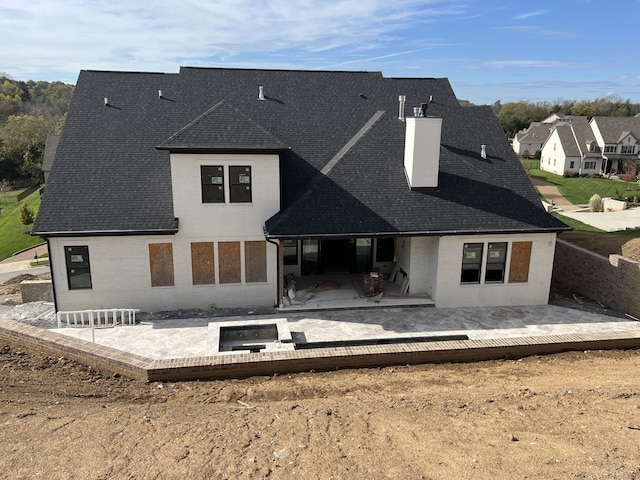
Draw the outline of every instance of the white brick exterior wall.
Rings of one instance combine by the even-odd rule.
[[[273,306],[277,301],[277,251],[274,245],[267,243],[267,282],[246,283],[245,275],[244,241],[265,241],[262,228],[266,220],[279,211],[280,188],[278,155],[189,155],[171,155],[171,166],[175,216],[179,218],[179,232],[175,235],[151,235],[73,238],[50,238],[50,254],[54,267],[57,308],[61,310],[126,307],[150,311],[172,310],[182,308],[202,308],[253,305]],[[89,249],[92,284],[91,290],[68,290],[64,246],[87,245]],[[149,243],[172,243],[175,286],[151,287]],[[216,283],[212,285],[193,285],[191,266],[191,242],[214,242]],[[218,273],[219,258],[217,246],[220,241],[240,241],[242,281],[237,284],[220,284]],[[226,204],[202,204],[200,165],[225,165]],[[251,166],[252,188],[252,203],[229,204],[228,186],[229,182],[228,165]]]

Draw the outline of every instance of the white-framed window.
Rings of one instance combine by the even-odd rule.
[[[617,149],[617,145],[605,145],[604,149],[604,153],[616,153]]]
[[[584,169],[587,170],[595,170],[596,168],[596,162],[594,161],[585,161],[584,164]]]
[[[621,148],[621,153],[624,154],[633,154],[635,151],[635,145],[622,145]]]

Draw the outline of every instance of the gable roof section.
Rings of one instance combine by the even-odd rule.
[[[605,143],[610,144],[615,144],[620,141],[622,132],[629,132],[633,134],[635,138],[640,138],[640,117],[613,117],[597,116],[592,118],[592,123],[599,131]]]
[[[522,143],[542,143],[548,138],[551,129],[549,124],[546,124],[538,122],[535,122],[530,125],[528,129],[519,133],[518,136],[518,140]]]
[[[563,150],[567,157],[581,157],[582,155],[591,156],[600,156],[600,149],[597,145],[594,152],[589,152],[588,143],[595,142],[595,137],[590,125],[586,121],[586,117],[573,117],[580,119],[576,121],[568,124],[560,124],[555,127]]]
[[[266,225],[269,235],[348,234],[464,232],[563,230],[566,226],[546,213],[490,109],[460,107],[447,79],[385,78],[378,72],[254,70],[185,67],[175,74],[81,71],[64,130],[33,232],[43,236],[175,233],[170,165],[170,151],[262,150],[280,151],[281,211]],[[440,184],[435,190],[409,190],[403,167],[405,124],[398,119],[398,95],[406,95],[406,113],[420,103],[427,103],[427,115],[443,118]],[[487,144],[488,159],[480,158],[480,144]],[[258,100],[258,86],[263,85],[265,100]]]
[[[277,151],[287,149],[287,146],[226,101],[222,100],[210,109],[160,144],[157,148],[172,151]]]
[[[268,221],[265,227],[269,236],[279,238],[312,236],[423,235],[561,230],[568,228],[545,212],[527,176],[509,145],[489,107],[465,107],[443,121],[439,182],[439,187],[409,190],[403,168],[404,124],[388,113],[358,145],[340,163],[330,174],[319,181],[294,204]],[[480,154],[482,143],[487,145],[487,158],[483,159]]]

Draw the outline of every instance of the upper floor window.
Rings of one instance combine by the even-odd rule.
[[[635,149],[635,145],[622,145],[621,148],[621,153],[624,154],[633,154]]]
[[[92,285],[89,259],[88,246],[65,246],[65,252],[68,282],[68,286],[70,290],[77,289],[91,289]]]
[[[617,150],[617,146],[615,145],[605,145],[604,149],[604,153],[615,153]]]
[[[589,146],[589,152],[595,152],[596,150],[596,144],[592,143],[590,143]]]
[[[224,184],[224,168],[221,166],[201,166],[202,201],[204,203],[225,203]]]
[[[230,187],[229,188],[230,202],[235,203],[247,203],[252,201],[251,186],[251,166],[229,166]]]

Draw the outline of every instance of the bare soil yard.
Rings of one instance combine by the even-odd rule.
[[[1,478],[144,479],[184,478],[249,479],[367,479],[532,478],[640,479],[640,351],[583,352],[522,359],[464,364],[427,365],[260,377],[241,380],[150,384],[104,375],[71,361],[26,352],[7,344],[0,351],[0,419],[3,435],[0,444],[0,474]]]

